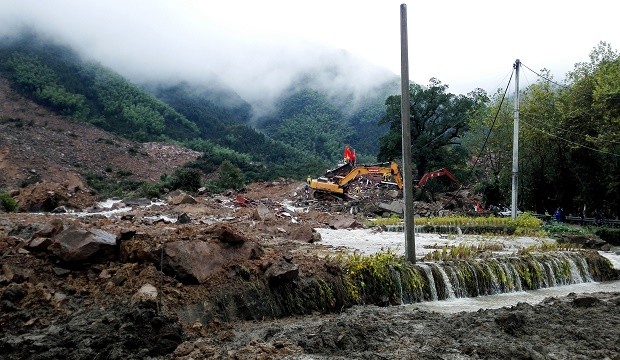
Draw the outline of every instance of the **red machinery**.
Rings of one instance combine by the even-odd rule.
[[[428,180],[435,177],[444,176],[448,177],[451,180],[456,184],[458,184],[457,180],[454,176],[448,169],[444,168],[438,170],[427,173],[424,174],[422,178],[418,181],[417,187],[423,187]]]

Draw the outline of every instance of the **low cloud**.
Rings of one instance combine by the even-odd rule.
[[[314,73],[313,86],[337,95],[348,89],[357,98],[374,87],[394,78],[395,74],[342,51],[325,47],[307,40],[282,37],[263,38],[221,27],[214,23],[204,22],[201,17],[191,13],[191,7],[180,7],[177,2],[156,2],[144,0],[92,2],[69,0],[41,1],[26,0],[11,0],[0,3],[0,35],[14,35],[26,25],[60,43],[69,45],[85,58],[97,61],[135,82],[169,81],[210,82],[215,78],[230,87],[254,106],[262,104],[262,110],[267,110],[269,102],[281,94],[300,73]]]

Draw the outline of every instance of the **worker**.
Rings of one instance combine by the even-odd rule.
[[[350,147],[347,145],[345,148],[343,156],[344,159],[343,159],[345,163],[353,166],[355,163],[356,159],[355,150],[351,151]]]

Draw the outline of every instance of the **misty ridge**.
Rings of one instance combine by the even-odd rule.
[[[227,159],[248,175],[248,182],[282,176],[305,178],[310,173],[319,173],[340,158],[344,145],[351,145],[365,161],[374,162],[378,152],[379,138],[387,132],[387,126],[377,124],[385,112],[385,99],[399,90],[399,80],[396,75],[355,58],[346,52],[320,49],[302,63],[282,56],[268,71],[245,76],[243,84],[227,81],[232,71],[218,73],[206,67],[194,74],[179,55],[178,69],[157,61],[157,57],[146,57],[140,72],[132,65],[123,66],[108,54],[101,59],[95,57],[88,47],[72,45],[71,40],[30,26],[4,34],[0,41],[0,75],[8,79],[12,87],[28,97],[58,113],[91,123],[106,130],[137,141],[178,141],[205,154],[203,170],[207,174]],[[240,67],[239,74],[248,74],[246,67]]]
[[[25,2],[6,6],[1,17],[0,34],[5,39],[18,36],[25,28],[50,42],[69,47],[85,60],[98,62],[137,84],[155,84],[172,85],[183,82],[203,87],[230,89],[252,106],[252,115],[255,120],[274,111],[274,103],[281,97],[301,86],[325,93],[333,103],[351,115],[379,91],[384,92],[388,88],[393,92],[398,91],[398,75],[344,51],[309,42],[277,39],[247,39],[207,26],[199,32],[188,25],[184,27],[170,19],[150,13],[142,17],[132,17],[129,7],[113,3],[101,8],[105,15],[79,14],[82,5],[75,7],[75,15],[60,17],[57,9]],[[109,14],[115,14],[114,25],[105,20]]]

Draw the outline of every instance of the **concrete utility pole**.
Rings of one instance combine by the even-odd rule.
[[[514,117],[513,142],[513,153],[512,176],[512,191],[511,212],[511,216],[513,220],[517,217],[518,188],[518,179],[519,175],[518,158],[519,136],[519,78],[520,60],[518,59],[514,63],[515,75],[515,94]]]
[[[410,120],[409,74],[408,53],[407,20],[407,15],[406,4],[401,4],[400,8],[401,34],[401,113],[402,135],[403,182],[404,212],[405,252],[406,259],[412,263],[416,263],[415,254],[414,216],[413,209],[413,190],[411,143]]]

